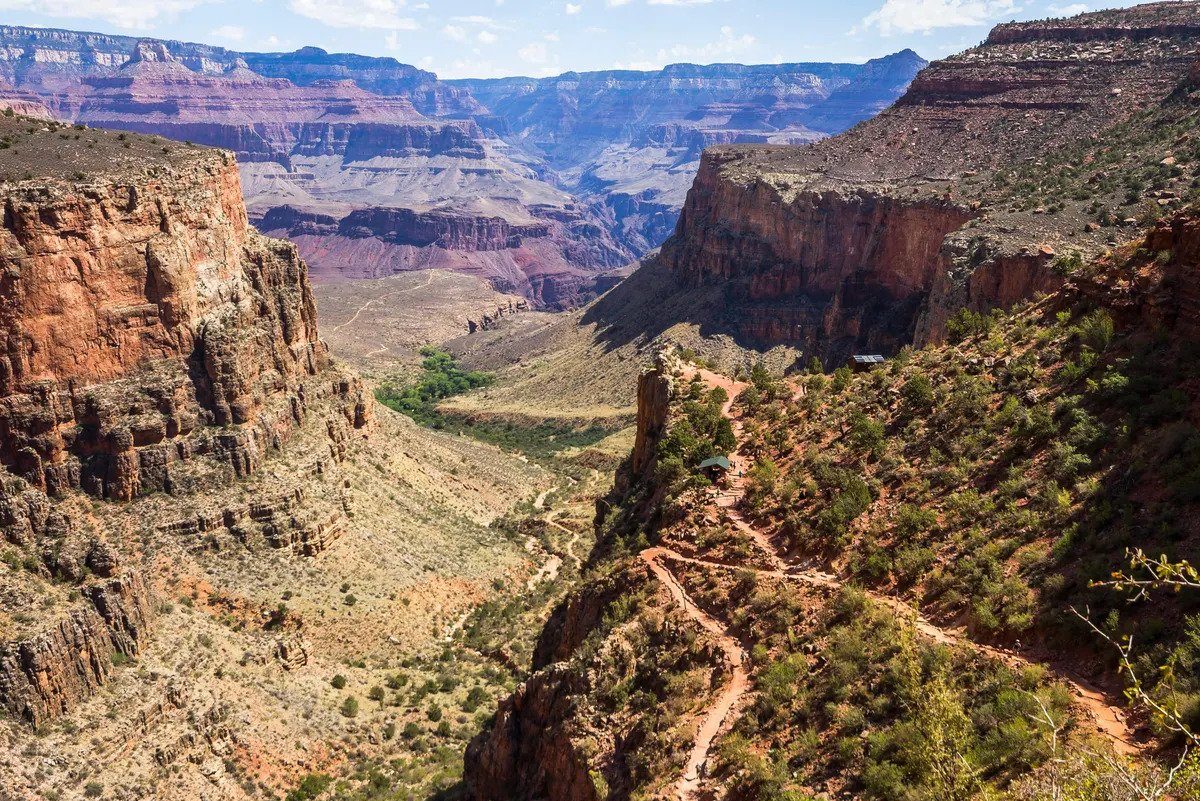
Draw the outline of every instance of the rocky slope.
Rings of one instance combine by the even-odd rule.
[[[570,73],[543,79],[512,78],[450,82],[467,90],[506,123],[509,140],[545,159],[575,193],[605,205],[614,219],[616,237],[640,254],[659,246],[671,232],[704,148],[718,144],[747,143],[802,144],[845,130],[889,106],[926,63],[910,50],[862,64],[699,65],[677,64],[653,72],[617,71]]]
[[[13,799],[96,795],[93,785],[124,797],[236,799],[291,790],[306,774],[340,764],[356,748],[357,724],[339,712],[329,678],[350,659],[363,662],[354,684],[382,684],[391,659],[423,650],[501,575],[527,568],[526,552],[486,526],[546,478],[541,470],[489,447],[419,429],[386,411],[378,415],[356,376],[333,362],[321,339],[307,269],[293,245],[264,237],[249,225],[234,155],[137,134],[0,116],[7,170],[0,183],[6,211],[0,241],[0,615],[0,787]],[[383,728],[383,707],[358,721]]]
[[[1196,391],[1190,360],[1196,344],[1197,213],[1185,208],[1077,270],[1051,294],[952,330],[953,343],[908,350],[868,374],[810,372],[783,380],[760,368],[745,382],[722,377],[668,354],[639,379],[637,437],[612,494],[597,507],[597,544],[582,587],[561,605],[542,633],[531,675],[468,749],[465,766],[468,797],[578,799],[832,796],[869,799],[933,795],[953,785],[957,798],[1043,801],[1125,782],[1158,781],[1160,797],[1191,798],[1198,792],[1195,756],[1167,777],[1195,725],[1196,676],[1171,669],[1195,661],[1199,597],[1188,579],[1178,593],[1139,567],[1136,582],[1111,582],[1136,549],[1194,563],[1198,546],[1193,440]],[[712,453],[730,454],[734,471],[713,486],[696,467]],[[1102,637],[1138,643],[1124,667]],[[1100,628],[1092,629],[1068,610],[1084,610]]]
[[[963,306],[978,310],[1007,305],[1058,285],[1057,259],[1075,251],[1084,259],[1103,250],[1116,235],[1112,228],[1178,204],[1188,191],[1194,155],[1182,122],[1190,114],[1200,10],[1195,3],[1164,3],[1080,16],[1067,21],[999,26],[983,45],[926,67],[894,107],[849,132],[806,148],[716,147],[707,153],[675,234],[663,249],[663,261],[684,283],[726,286],[730,308],[723,324],[750,343],[791,343],[809,353],[837,359],[858,350],[893,351],[906,342],[939,341],[948,318]]]

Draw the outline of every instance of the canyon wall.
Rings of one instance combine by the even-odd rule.
[[[70,187],[20,186],[8,195],[0,261],[13,266],[0,285],[0,464],[51,494],[79,488],[103,497],[129,499],[148,488],[172,488],[174,464],[200,454],[215,454],[237,473],[251,472],[266,449],[279,443],[304,413],[300,384],[330,367],[328,355],[317,337],[315,312],[303,265],[293,247],[265,239],[249,227],[233,159],[218,153],[181,166],[170,176],[139,183]],[[205,426],[242,426],[221,434],[205,432]],[[351,418],[359,401],[347,395]]]
[[[183,510],[255,474],[302,430],[310,430],[320,461],[341,459],[350,433],[367,425],[371,412],[359,381],[333,364],[317,333],[316,314],[305,265],[293,245],[265,238],[249,225],[234,157],[214,150],[161,148],[161,142],[90,130],[87,143],[61,136],[54,126],[27,134],[20,119],[5,118],[6,137],[20,137],[20,157],[30,166],[27,179],[4,186],[0,250],[0,541],[23,568],[0,575],[0,592],[40,614],[0,619],[0,705],[35,726],[51,720],[95,692],[122,658],[137,656],[153,626],[153,595],[138,546],[112,525],[87,496],[125,503],[159,493]],[[245,516],[273,547],[311,555],[338,533],[338,520],[316,520],[297,490],[282,487],[284,500],[264,496],[241,502]],[[217,517],[246,534],[235,504]],[[43,577],[58,589],[38,602]]]
[[[469,247],[397,244],[388,226],[368,234],[357,215],[352,238],[327,230],[262,229],[295,238],[318,280],[336,280],[433,267],[482,275],[502,291],[523,293],[536,307],[563,308],[581,304],[620,279],[618,272],[661,244],[673,229],[703,148],[724,143],[803,144],[845,129],[890,105],[925,62],[910,50],[863,64],[673,65],[662,70],[571,73],[553,78],[449,82],[393,59],[333,53],[309,46],[290,53],[244,53],[201,44],[0,25],[0,81],[0,102],[23,113],[158,135],[232,150],[243,165],[246,199],[255,221],[284,206],[340,220],[360,211],[377,220],[402,212],[460,219],[460,226],[476,227],[495,217],[514,227],[548,220],[551,233],[528,247]]]
[[[526,163],[530,160],[482,129],[472,118],[477,114],[493,129],[493,120],[466,90],[442,84],[432,75],[391,60],[331,54],[309,47],[291,54],[246,54],[184,43],[11,27],[0,29],[0,76],[14,88],[0,91],[0,101],[19,111],[38,111],[37,102],[60,119],[209,145],[233,151],[243,166],[245,198],[256,221],[285,206],[313,217],[343,219],[353,241],[334,231],[306,229],[298,240],[319,279],[363,278],[363,257],[375,257],[369,275],[432,267],[461,270],[484,276],[502,290],[523,292],[534,304],[562,308],[584,302],[595,293],[595,273],[625,267],[637,254],[611,238],[602,217],[554,186]],[[492,218],[515,228],[538,226],[530,217],[559,222],[536,248],[479,246],[477,236],[454,236],[455,229],[486,226]],[[395,243],[396,226],[384,222],[405,214],[437,221],[447,235],[433,237],[439,244]],[[364,221],[381,222],[380,230],[369,230]],[[273,233],[292,234],[287,228],[266,228]]]
[[[617,240],[641,255],[659,246],[673,230],[703,149],[714,145],[740,143],[804,144],[842,131],[878,113],[894,101],[926,62],[910,50],[862,64],[697,65],[679,64],[648,72],[625,70],[573,73],[542,79],[516,78],[454,81],[504,118],[512,141],[547,160],[573,192],[603,208]]]
[[[1150,172],[1141,160],[1172,165],[1172,141],[1147,145],[1144,133],[1174,126],[1187,108],[1176,101],[1197,61],[1195,5],[1166,3],[1087,15],[1064,21],[1002,25],[983,45],[927,66],[893,107],[848,132],[803,148],[745,145],[716,146],[707,151],[672,238],[662,248],[662,259],[684,287],[723,286],[728,304],[719,325],[755,348],[787,343],[836,363],[854,351],[893,352],[906,343],[940,342],[953,315],[963,308],[981,312],[1010,305],[1062,284],[1056,261],[1067,253],[1090,259],[1121,239],[1118,229],[1131,212],[1114,175]],[[1157,209],[1179,205],[1182,179],[1161,168]]]

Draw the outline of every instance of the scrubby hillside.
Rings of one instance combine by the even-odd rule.
[[[533,675],[467,752],[467,780],[473,798],[806,797],[829,793],[855,798],[1194,798],[1200,791],[1194,758],[1170,773],[1198,726],[1195,635],[1200,599],[1185,560],[1196,561],[1197,390],[1193,366],[1200,316],[1192,292],[1200,262],[1200,222],[1185,210],[1094,262],[1072,265],[1062,287],[1010,311],[981,315],[965,309],[948,323],[949,343],[902,351],[872,372],[827,371],[818,363],[786,380],[759,366],[740,380],[727,379],[669,355],[639,380],[637,440],[614,493],[598,518],[599,545],[585,583],[544,630]],[[731,453],[731,475],[714,487],[697,467],[706,457]]]

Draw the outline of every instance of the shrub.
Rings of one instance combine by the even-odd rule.
[[[866,482],[860,477],[848,471],[839,471],[835,473],[836,488],[832,500],[827,507],[817,514],[814,525],[818,531],[837,541],[846,534],[850,523],[868,509],[872,500],[870,489]]]
[[[851,418],[850,442],[857,448],[876,457],[880,456],[884,452],[886,444],[885,432],[882,423],[871,419],[859,411],[855,411]]]
[[[950,342],[956,343],[971,336],[990,333],[993,322],[991,315],[975,312],[967,308],[963,308],[948,320],[946,326],[947,336]]]
[[[359,708],[359,703],[356,697],[352,696],[348,696],[343,702],[340,708],[340,711],[343,716],[350,718],[354,717],[358,714]]]
[[[897,512],[895,526],[897,534],[906,539],[912,539],[927,532],[937,524],[937,515],[933,510],[923,509],[911,504],[902,504]]]
[[[474,686],[468,693],[462,704],[463,711],[470,713],[475,712],[481,705],[489,700],[489,696],[486,690],[480,686]]]
[[[933,407],[935,400],[935,393],[933,384],[929,377],[921,372],[906,380],[901,389],[901,393],[910,413],[922,412],[927,411]]]
[[[1083,344],[1098,352],[1102,352],[1106,350],[1111,342],[1114,332],[1114,325],[1111,316],[1103,310],[1098,310],[1086,316],[1080,321],[1075,330]]]
[[[1052,265],[1052,269],[1058,274],[1064,276],[1069,276],[1079,271],[1084,265],[1084,261],[1082,256],[1079,251],[1071,251],[1070,253],[1062,255],[1055,259]]]
[[[303,778],[297,787],[286,795],[286,801],[310,801],[321,795],[332,783],[332,777],[322,773],[310,773]]]
[[[347,684],[347,678],[341,674],[336,674],[331,680],[331,684],[333,688],[340,690],[345,688]]]

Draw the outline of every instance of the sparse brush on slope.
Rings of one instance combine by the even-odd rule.
[[[961,619],[981,638],[1034,641],[1054,650],[1059,642],[1090,642],[1068,607],[1088,608],[1113,633],[1136,634],[1140,664],[1152,676],[1157,665],[1171,665],[1151,693],[1172,696],[1189,726],[1200,725],[1200,686],[1195,679],[1199,598],[1184,595],[1130,604],[1088,585],[1105,579],[1132,546],[1178,559],[1196,555],[1199,537],[1194,510],[1200,498],[1200,434],[1191,417],[1198,400],[1195,338],[1140,325],[1120,324],[1086,292],[1071,292],[971,326],[955,345],[903,352],[882,369],[854,377],[840,393],[821,376],[804,377],[804,397],[748,407],[752,449],[780,470],[779,478],[752,494],[750,511],[800,558],[816,558],[851,574],[867,586],[903,594],[943,620]],[[1110,268],[1123,276],[1145,271],[1146,256],[1131,249]],[[769,438],[769,419],[785,421],[786,443]]]

